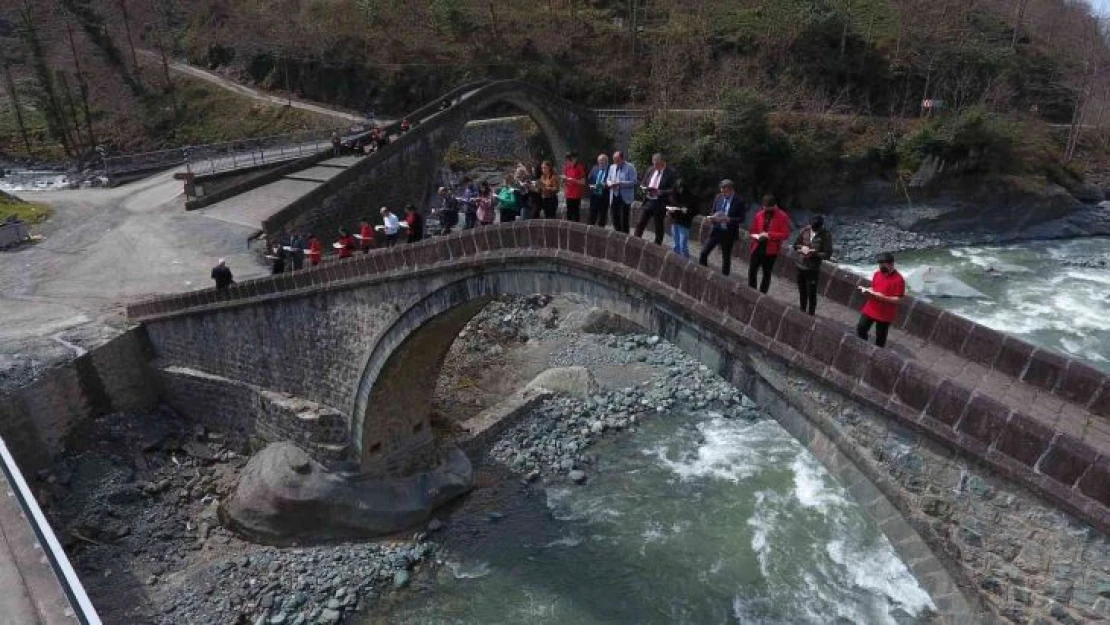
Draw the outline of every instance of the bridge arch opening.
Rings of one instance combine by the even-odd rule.
[[[788,393],[789,382],[758,348],[730,344],[668,305],[635,287],[568,267],[535,267],[488,271],[447,281],[409,309],[401,312],[372,346],[351,401],[352,439],[365,464],[388,467],[391,453],[410,454],[423,445],[432,445],[430,418],[434,385],[446,354],[464,326],[492,299],[503,295],[574,294],[596,306],[620,316],[671,342],[752,398],[819,460],[840,482],[884,534],[924,588],[935,600],[942,596],[945,615],[973,623],[979,611],[954,580],[960,578],[950,557],[928,545],[887,496],[879,481],[885,478],[855,463],[837,448],[840,441],[825,434],[815,421],[811,408]],[[409,443],[387,449],[387,441],[415,430],[419,424],[425,436],[408,436]]]

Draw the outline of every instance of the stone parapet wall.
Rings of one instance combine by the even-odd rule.
[[[68,438],[79,433],[81,426],[90,418],[115,411],[140,411],[153,408],[157,403],[157,386],[146,365],[151,355],[144,331],[140,328],[128,331],[66,364],[49,370],[31,384],[0,398],[0,432],[24,471],[30,472],[46,466],[51,459],[63,451]]]
[[[453,272],[511,272],[517,270],[579,271],[641,290],[653,301],[678,311],[702,329],[772,354],[911,429],[982,462],[1102,530],[1110,530],[1110,459],[1101,458],[1095,448],[1072,433],[1057,431],[966,386],[961,369],[941,378],[898,352],[877,349],[824,319],[815,319],[658,246],[611,231],[564,222],[532,221],[472,230],[390,250],[381,250],[344,262],[327,263],[312,270],[249,281],[222,292],[205,290],[138,304],[128,309],[132,318],[146,321],[154,328],[172,319],[229,310],[384,283],[420,285]],[[825,297],[853,306],[858,277],[830,266],[823,289]],[[1093,418],[1105,418],[1107,388],[1104,374],[1094,378],[1088,406]],[[1086,372],[1085,367],[1062,358],[1055,370],[1063,373],[1053,392],[1068,392],[1067,372]],[[1031,349],[1021,369],[1023,379],[1042,370],[1036,351]],[[995,333],[968,326],[956,364],[965,362],[961,355],[971,334],[993,337]],[[907,327],[930,306],[922,302],[912,302]],[[790,275],[793,264],[787,257],[778,263],[782,275]],[[1010,359],[995,358],[991,365],[1013,371]],[[939,314],[929,333],[934,336],[944,314]],[[991,339],[1002,346],[1011,339],[1000,335]],[[708,227],[704,222],[695,232],[704,233]],[[1025,387],[1014,383],[1016,393]],[[965,327],[954,320],[951,327]]]

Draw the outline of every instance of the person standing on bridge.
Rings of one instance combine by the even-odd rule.
[[[322,261],[323,250],[322,244],[315,234],[310,233],[308,239],[309,246],[307,255],[311,266],[315,267]]]
[[[339,231],[339,237],[335,246],[338,251],[338,255],[340,259],[350,258],[353,254],[355,246],[355,240],[345,228],[341,228]]]
[[[386,246],[391,247],[396,244],[400,227],[400,220],[386,207],[381,207],[380,212],[383,222],[383,226],[381,226],[386,238]]]
[[[882,253],[876,258],[880,269],[873,275],[870,287],[857,287],[867,300],[862,309],[857,326],[857,334],[864,342],[868,340],[871,327],[875,326],[875,344],[879,347],[885,347],[890,325],[896,320],[899,306],[905,294],[905,282],[903,276],[894,268],[894,256],[889,253]]]
[[[652,167],[642,180],[642,186],[646,199],[642,207],[641,215],[635,230],[635,237],[641,238],[649,220],[654,221],[654,240],[657,245],[662,245],[665,235],[666,200],[670,197],[677,178],[676,172],[668,166],[662,154],[658,152],[652,156]]]
[[[833,245],[831,234],[824,227],[824,218],[818,215],[812,218],[809,224],[799,232],[793,244],[793,248],[797,253],[796,262],[800,309],[810,315],[815,314],[821,263],[832,257]]]
[[[675,184],[670,199],[671,204],[665,208],[671,216],[672,222],[672,235],[674,252],[686,258],[690,258],[689,249],[689,237],[694,218],[697,213],[696,200],[683,180],[679,179]]]
[[[753,289],[757,287],[758,273],[762,270],[762,280],[758,282],[759,290],[765,294],[769,291],[773,268],[782,244],[788,239],[792,228],[789,215],[777,206],[775,199],[772,195],[764,195],[761,208],[754,217],[751,229],[751,241],[749,265],[749,286]]]
[[[450,189],[441,186],[437,192],[441,202],[441,207],[437,210],[440,223],[441,234],[448,235],[458,225],[459,209],[458,201],[453,195]]]
[[[607,226],[609,207],[609,193],[607,183],[609,164],[608,156],[602,152],[597,158],[597,163],[591,170],[588,176],[590,192],[590,203],[587,223],[592,226],[596,225],[603,228]]]
[[[548,161],[542,161],[538,185],[540,193],[540,203],[543,218],[548,219],[555,219],[557,215],[558,204],[559,200],[560,180],[559,176],[555,172],[552,163]]]
[[[465,218],[464,229],[470,229],[476,227],[478,222],[477,213],[477,208],[478,190],[471,178],[468,176],[464,176],[461,181],[460,199],[463,204],[463,208],[465,212]]]
[[[520,204],[520,199],[523,194],[518,189],[512,175],[506,173],[502,185],[498,191],[496,199],[501,223],[508,223],[516,220]]]
[[[215,283],[215,289],[220,290],[227,289],[234,281],[231,270],[227,267],[225,259],[220,258],[216,266],[211,271],[211,277]]]
[[[425,224],[425,220],[414,204],[408,204],[405,209],[406,213],[405,221],[407,225],[407,242],[411,244],[421,241],[424,237]]]
[[[613,163],[609,168],[607,183],[610,190],[610,209],[614,229],[627,234],[630,230],[630,223],[631,205],[634,200],[638,178],[635,166],[625,160],[623,152],[617,150],[613,155]]]
[[[494,210],[497,201],[488,182],[483,180],[479,186],[476,202],[477,209],[476,216],[479,224],[483,226],[493,225],[495,218]]]
[[[341,156],[342,145],[342,141],[338,132],[333,132],[331,136],[331,142],[333,149],[333,156],[337,157]]]
[[[743,201],[735,194],[734,183],[728,179],[723,179],[719,185],[720,192],[713,201],[708,219],[712,225],[708,239],[702,249],[699,260],[701,265],[707,266],[709,256],[716,247],[720,245],[722,257],[722,272],[725,276],[730,275],[733,245],[739,236],[740,225],[744,219],[746,210]]]
[[[370,218],[363,218],[365,219],[361,222],[359,236],[360,240],[359,243],[364,254],[369,253],[374,243],[374,231],[369,219]]]
[[[577,152],[571,150],[566,156],[563,175],[566,212],[567,221],[579,222],[582,199],[585,193],[587,175],[584,164],[579,161]]]
[[[290,238],[290,246],[292,250],[290,254],[294,272],[303,269],[306,243],[304,237],[298,232],[294,232]]]

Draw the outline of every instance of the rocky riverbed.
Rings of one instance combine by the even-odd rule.
[[[408,584],[409,576],[436,550],[420,527],[407,535],[381,542],[279,547],[249,543],[222,527],[217,506],[233,489],[240,469],[246,464],[246,450],[222,434],[189,424],[167,408],[153,414],[112,414],[93,421],[80,440],[88,441],[36,476],[40,498],[103,620],[109,623],[148,623],[157,624],[208,623],[294,624],[335,623],[373,603],[383,593]]]

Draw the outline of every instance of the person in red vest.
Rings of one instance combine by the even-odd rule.
[[[342,228],[339,230],[338,249],[338,254],[340,259],[349,258],[352,256],[355,245],[355,240],[346,229]]]
[[[749,265],[749,286],[753,289],[757,287],[758,274],[762,270],[762,279],[759,283],[759,289],[763,294],[768,292],[774,265],[782,245],[789,237],[791,230],[791,220],[788,214],[776,205],[775,198],[771,195],[764,195],[761,210],[756,213],[751,228],[751,251]]]
[[[410,204],[405,207],[406,214],[405,221],[408,225],[407,230],[407,243],[415,243],[421,241],[424,236],[425,222],[424,217],[420,214],[415,205]]]
[[[900,303],[905,294],[906,288],[904,278],[894,267],[894,256],[888,252],[878,255],[879,270],[873,275],[871,287],[857,287],[867,300],[861,310],[861,314],[857,326],[857,335],[866,342],[869,337],[871,326],[875,326],[875,344],[879,347],[885,347],[890,326],[896,319]]]
[[[360,233],[361,240],[360,242],[361,248],[364,253],[368,253],[373,246],[374,240],[374,232],[373,228],[370,224],[368,219],[364,219],[361,224]]]
[[[315,234],[309,234],[309,248],[307,256],[308,256],[311,266],[316,266],[322,261],[322,244],[316,236]]]

